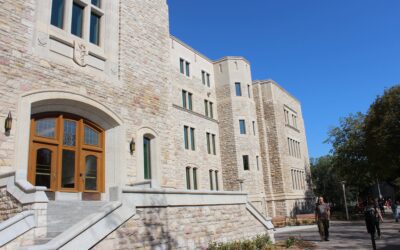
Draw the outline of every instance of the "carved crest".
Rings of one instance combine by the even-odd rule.
[[[83,67],[87,65],[87,57],[89,53],[86,44],[78,41],[74,41],[74,47],[73,60],[79,65]]]

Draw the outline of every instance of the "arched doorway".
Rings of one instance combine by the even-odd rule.
[[[29,160],[28,179],[34,186],[46,186],[49,191],[76,192],[84,192],[97,193],[104,192],[104,130],[94,123],[79,116],[66,113],[42,113],[31,116]]]

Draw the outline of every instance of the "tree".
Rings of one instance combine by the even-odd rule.
[[[371,165],[373,165],[374,174],[383,179],[390,181],[392,181],[399,176],[400,170],[400,84],[386,90],[382,96],[378,96],[372,105],[371,105],[365,118],[366,151]]]
[[[365,117],[362,113],[358,112],[356,115],[351,114],[347,117],[341,119],[339,127],[332,128],[329,132],[329,137],[327,141],[332,144],[332,164],[337,174],[341,181],[345,181],[347,186],[356,189],[359,193],[371,185],[375,181],[374,171],[369,163],[366,150],[364,121]]]

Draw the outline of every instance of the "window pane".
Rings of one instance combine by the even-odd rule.
[[[256,160],[257,170],[259,170],[259,156],[256,156]]]
[[[91,14],[90,27],[90,42],[94,44],[99,45],[100,31],[100,16],[92,12]]]
[[[240,134],[246,134],[245,120],[239,120],[240,128]]]
[[[236,96],[241,96],[242,95],[241,92],[241,85],[238,81],[237,83],[235,83]]]
[[[210,133],[206,133],[207,146],[207,150],[208,154],[211,154],[210,137]]]
[[[50,138],[54,138],[55,136],[55,128],[56,122],[55,118],[48,118],[39,120],[36,121],[35,130],[35,134],[38,136]]]
[[[211,169],[209,172],[210,189],[211,190],[215,189],[213,187],[213,172]]]
[[[204,100],[205,112],[205,116],[208,116],[208,101],[206,100]]]
[[[182,104],[183,108],[187,108],[187,104],[186,100],[187,96],[186,98],[187,94],[186,95],[187,92],[183,90],[182,91]]]
[[[194,168],[193,171],[193,184],[194,190],[197,190],[198,189],[197,184],[197,168]]]
[[[63,188],[74,188],[75,186],[75,152],[73,151],[67,150],[63,150],[62,157],[62,169],[61,184]]]
[[[210,87],[210,74],[207,74],[207,86]]]
[[[94,5],[100,8],[100,0],[91,0],[92,5]]]
[[[213,118],[213,104],[211,101],[209,104],[209,108],[210,118]]]
[[[244,170],[249,170],[249,166],[248,155],[243,155],[243,164]]]
[[[195,130],[194,128],[190,128],[191,140],[191,149],[194,150],[195,150],[195,136],[194,132],[195,134]]]
[[[191,110],[192,110],[192,93],[188,93],[188,109]]]
[[[190,63],[188,62],[186,62],[186,74],[189,78],[190,74]]]
[[[188,134],[188,127],[186,126],[184,126],[184,141],[185,149],[189,149]]]
[[[42,148],[44,149],[39,149],[37,150],[36,161],[36,168],[35,185],[38,186],[44,186],[48,188],[50,188],[51,167],[52,156],[52,152],[48,149]]]
[[[91,128],[90,127],[85,125],[84,128],[84,144],[88,145],[92,145],[97,146],[99,145],[99,133],[95,130]]]
[[[215,136],[213,133],[212,138],[212,142],[213,154],[216,155],[216,143]]]
[[[74,121],[68,120],[64,120],[64,129],[63,140],[63,144],[66,146],[75,146],[76,144],[76,122]]]
[[[247,85],[248,89],[248,97],[250,98],[251,97],[250,90],[250,85]]]
[[[62,29],[63,27],[64,8],[64,0],[53,0],[52,3],[51,23],[51,24],[57,27]]]
[[[186,179],[187,189],[191,189],[190,178],[190,169],[188,166],[186,169]]]
[[[73,34],[79,37],[82,37],[82,33],[83,15],[83,7],[74,2],[73,4],[72,13],[71,32]]]
[[[204,71],[200,72],[202,73],[202,82],[205,86],[206,81],[205,80],[205,72]]]
[[[90,156],[86,156],[85,161],[86,165],[85,178],[85,189],[88,190],[97,190],[97,157],[92,155],[88,155]]]
[[[184,74],[184,60],[182,59],[180,59],[180,73]]]
[[[255,135],[255,121],[252,122],[253,128],[253,135]]]
[[[151,179],[151,145],[151,141],[149,138],[145,137],[143,137],[143,142],[144,160],[144,179]]]
[[[215,171],[215,180],[216,190],[218,191],[219,190],[218,177],[218,171]]]

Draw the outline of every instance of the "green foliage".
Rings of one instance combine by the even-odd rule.
[[[285,247],[288,248],[292,247],[296,242],[296,238],[294,237],[289,237],[285,242]]]
[[[378,96],[374,102],[370,107],[366,116],[365,121],[366,147],[368,158],[373,166],[373,173],[381,178],[381,179],[392,180],[399,176],[400,168],[400,97],[400,84],[384,91],[384,96]]]
[[[209,244],[208,249],[211,250],[263,250],[268,249],[270,248],[272,243],[271,242],[268,235],[258,235],[258,236],[250,240],[237,241],[228,243],[218,243],[214,242]]]

